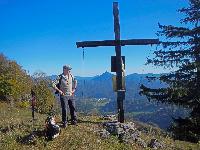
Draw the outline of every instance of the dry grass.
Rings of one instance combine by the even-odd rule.
[[[19,137],[23,137],[23,136],[27,135],[33,131],[33,125],[31,115],[31,111],[26,109],[22,109],[12,108],[8,106],[8,105],[4,103],[0,103],[0,149],[5,150],[9,150],[13,149],[20,150],[26,150],[30,149],[37,150],[44,150],[42,149],[51,150],[76,150],[118,150],[116,149],[123,150],[140,150],[144,149],[135,144],[124,144],[119,142],[116,136],[112,136],[108,139],[100,139],[100,138],[95,131],[101,129],[101,122],[104,122],[99,117],[95,116],[85,116],[79,117],[80,121],[79,120],[78,126],[74,126],[70,125],[66,128],[62,130],[61,135],[52,141],[47,142],[43,136],[37,137],[35,143],[30,145],[22,144],[18,141]],[[146,134],[142,133],[142,138],[147,140],[147,141],[154,137],[161,140],[170,147],[166,149],[174,149],[180,150],[181,149],[185,150],[189,149],[196,150],[200,149],[200,145],[184,142],[178,141],[174,141],[168,137],[165,137],[160,135],[156,135]],[[35,122],[34,128],[41,132],[44,128],[44,121],[47,115],[36,114],[37,119]],[[60,120],[60,117],[57,118]]]

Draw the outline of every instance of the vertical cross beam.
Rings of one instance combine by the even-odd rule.
[[[114,24],[114,29],[116,45],[115,44],[116,59],[116,63],[117,69],[116,73],[117,85],[117,99],[118,115],[118,121],[122,123],[124,122],[124,113],[123,102],[125,98],[125,90],[122,89],[122,62],[121,53],[120,36],[120,30],[119,15],[118,2],[114,2],[113,5]]]

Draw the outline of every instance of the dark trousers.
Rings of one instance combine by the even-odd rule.
[[[66,96],[60,96],[62,111],[62,122],[67,123],[67,106],[69,106],[71,118],[71,121],[77,121],[77,119],[75,107],[75,98],[70,97]]]

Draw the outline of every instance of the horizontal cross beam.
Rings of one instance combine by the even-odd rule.
[[[158,44],[160,43],[159,39],[130,39],[128,40],[111,40],[95,41],[90,41],[76,42],[77,48],[84,47],[91,47],[106,46],[118,46],[133,45],[143,45]]]

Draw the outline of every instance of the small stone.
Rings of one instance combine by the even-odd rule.
[[[110,134],[107,130],[103,129],[99,131],[100,137],[104,139],[108,138]]]
[[[148,146],[151,148],[156,149],[161,149],[165,147],[165,145],[157,140],[158,139],[151,139],[151,140]]]
[[[139,138],[138,138],[136,142],[137,144],[144,148],[147,148],[147,144],[146,143],[143,139]]]
[[[140,136],[141,136],[141,132],[137,130],[132,134],[131,135],[132,140],[137,141]]]
[[[97,143],[101,143],[101,139],[100,141],[98,138]]]

